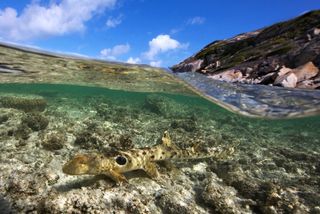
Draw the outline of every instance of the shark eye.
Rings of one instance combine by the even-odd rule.
[[[116,163],[120,165],[125,165],[127,163],[127,159],[126,158],[122,156],[118,156],[117,158],[116,156]]]

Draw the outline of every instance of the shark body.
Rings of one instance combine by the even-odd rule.
[[[159,175],[156,164],[157,161],[189,159],[210,158],[223,158],[231,155],[234,151],[234,147],[216,147],[204,153],[197,150],[196,146],[185,149],[181,149],[173,144],[167,131],[163,133],[162,143],[153,147],[149,147],[137,149],[131,149],[127,151],[118,151],[117,154],[111,157],[107,157],[102,154],[79,154],[75,156],[63,166],[63,173],[70,175],[86,175],[84,174],[94,175],[105,174],[117,183],[127,182],[127,180],[123,173],[135,170],[142,169],[152,178],[157,178]]]

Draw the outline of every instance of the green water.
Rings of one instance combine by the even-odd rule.
[[[178,95],[159,93],[150,93],[132,92],[116,90],[111,90],[104,88],[79,86],[73,85],[39,84],[0,84],[0,94],[35,95],[41,96],[48,102],[49,106],[56,107],[60,106],[67,107],[73,105],[81,105],[82,109],[90,108],[94,105],[99,106],[99,102],[104,103],[110,103],[117,106],[114,109],[124,107],[130,110],[130,108],[139,111],[139,114],[150,113],[155,113],[155,116],[162,117],[161,112],[156,113],[148,110],[145,106],[145,102],[147,97],[152,94],[167,99],[162,101],[164,104],[163,108],[170,116],[172,120],[177,119],[186,119],[193,117],[216,122],[219,124],[217,128],[221,128],[228,125],[228,133],[250,141],[253,136],[259,137],[261,141],[267,141],[271,137],[278,140],[276,142],[280,144],[285,142],[289,145],[301,147],[301,149],[309,149],[308,145],[313,149],[319,149],[318,146],[320,138],[320,133],[317,128],[320,127],[320,116],[305,117],[305,118],[275,120],[250,118],[230,112],[200,97]],[[184,114],[179,114],[178,108],[184,108],[180,110],[187,112]],[[171,104],[166,106],[166,101]],[[198,124],[205,126],[205,120],[203,124]],[[127,117],[132,116],[128,113]]]
[[[226,184],[235,188],[242,197],[257,201],[257,205],[253,205],[252,209],[260,211],[266,204],[271,203],[268,199],[269,184],[283,190],[291,188],[298,192],[296,196],[298,201],[311,208],[319,205],[320,197],[320,161],[320,116],[281,120],[258,119],[241,116],[228,111],[200,97],[158,93],[140,93],[112,90],[101,88],[66,85],[42,84],[0,84],[0,116],[9,115],[9,122],[2,122],[1,127],[15,130],[21,121],[13,122],[14,118],[20,118],[29,113],[18,109],[1,108],[1,97],[28,97],[32,96],[43,98],[47,103],[46,109],[39,113],[50,120],[47,128],[38,132],[30,133],[32,140],[41,145],[43,140],[41,136],[53,131],[67,133],[69,141],[59,149],[63,153],[53,153],[53,155],[60,155],[61,160],[67,160],[68,157],[63,155],[80,151],[101,151],[108,144],[116,144],[125,139],[135,147],[151,146],[158,143],[161,135],[165,130],[169,131],[175,144],[181,147],[191,145],[197,142],[202,142],[209,146],[220,144],[238,144],[233,159],[210,162],[210,169],[220,177]],[[9,136],[3,131],[0,136],[1,142],[10,142],[19,136]],[[88,139],[88,142],[81,142],[78,146],[77,139]],[[84,133],[91,136],[87,138],[78,138]],[[28,142],[28,139],[17,139],[20,143],[24,141]],[[284,197],[283,204],[289,199]],[[73,151],[67,150],[72,146]],[[0,147],[3,152],[6,148]]]

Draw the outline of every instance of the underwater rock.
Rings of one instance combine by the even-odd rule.
[[[214,213],[228,213],[232,214],[237,213],[251,213],[250,209],[250,205],[255,205],[254,201],[246,199],[242,199],[237,196],[237,191],[233,187],[227,186],[218,178],[213,174],[203,181],[204,190],[202,194],[202,198],[206,204],[210,206],[214,209]]]
[[[129,134],[123,134],[125,135],[121,135],[119,140],[120,146],[122,150],[132,149],[134,146],[131,138]]]
[[[49,122],[49,120],[45,117],[38,113],[29,113],[23,118],[22,119],[22,123],[25,124],[34,131],[38,131],[43,130],[48,126]]]
[[[127,124],[133,118],[138,118],[139,112],[140,114],[140,108],[139,110],[134,108],[131,107],[133,106],[120,105],[113,103],[109,102],[111,103],[100,103],[95,105],[94,107],[97,113],[97,115],[105,120],[120,124]]]
[[[315,166],[307,163],[314,163],[318,155],[303,152],[299,152],[286,148],[282,148],[277,147],[274,151],[269,148],[258,152],[255,145],[251,148],[244,148],[247,158],[243,153],[238,156],[241,157],[238,163],[213,163],[214,167],[213,171],[217,173],[219,177],[223,179],[225,183],[231,186],[237,190],[238,194],[245,198],[255,201],[254,205],[250,206],[251,209],[259,213],[309,213],[308,210],[318,204],[319,199],[319,195],[312,186],[319,181],[316,180],[317,175]],[[302,178],[308,173],[310,178]]]
[[[7,122],[9,120],[9,116],[7,115],[0,115],[0,124]]]
[[[161,116],[166,117],[187,117],[189,112],[186,112],[186,110],[183,105],[180,104],[173,99],[170,98],[159,94],[151,94],[146,97],[144,103],[144,107],[148,110]]]
[[[313,214],[320,214],[320,206],[318,206],[314,207],[313,209],[311,209],[310,213]]]
[[[152,94],[153,95],[148,95],[145,100],[145,104],[146,108],[150,110],[150,111],[160,115],[167,116],[170,106],[170,102],[169,98],[160,95]]]
[[[122,134],[111,133],[104,135],[101,137],[105,139],[104,146],[103,146],[99,149],[102,149],[103,153],[107,155],[114,155],[116,151],[121,150],[127,150],[132,149],[136,146],[135,145],[132,140],[132,136],[129,134]]]
[[[101,147],[103,144],[103,140],[97,135],[93,132],[91,132],[87,130],[81,132],[77,134],[76,133],[76,138],[74,142],[74,144],[81,147],[81,148],[88,149],[97,148],[95,149],[101,148]]]
[[[10,204],[5,198],[0,195],[0,213],[3,214],[8,214],[13,213],[11,209],[11,205]]]
[[[44,135],[41,143],[43,148],[50,151],[58,150],[62,149],[66,142],[66,135],[61,132],[57,131],[53,131]]]
[[[27,140],[29,137],[29,135],[32,131],[26,124],[22,123],[16,128],[18,129],[13,130],[9,130],[8,132],[8,136],[13,136],[17,139]]]
[[[98,116],[106,120],[110,119],[112,115],[111,112],[110,106],[106,103],[100,103],[94,106]]]
[[[13,96],[1,96],[0,99],[0,107],[8,108],[12,108],[28,112],[40,111],[41,112],[45,110],[47,105],[47,101],[45,99],[41,98],[32,98]]]
[[[197,128],[197,124],[195,120],[191,119],[187,119],[185,120],[175,120],[171,123],[171,127],[174,129],[181,128],[188,132],[192,132],[196,130]]]
[[[10,198],[12,213],[31,213],[36,211],[42,198],[42,194],[43,194],[46,188],[46,183],[43,177],[39,174],[35,174],[30,171],[24,172],[15,171],[8,179],[5,184],[5,190],[10,194]]]
[[[170,191],[166,191],[159,194],[157,194],[156,203],[156,205],[160,207],[162,211],[162,213],[173,214],[179,213],[182,214],[204,213],[206,213],[204,211],[197,209],[197,206],[195,202],[189,199],[189,192],[186,190],[182,190],[179,188]]]
[[[262,186],[262,190],[265,194],[264,205],[259,205],[262,207],[262,211],[266,213],[307,213],[310,211],[309,210],[304,204],[299,201],[299,197],[295,194],[295,190],[290,188],[283,189],[281,186],[270,182],[268,182],[263,185]]]
[[[55,194],[53,191],[44,201],[42,207],[43,213],[111,213],[131,213],[135,214],[144,213],[158,213],[157,210],[153,210],[149,208],[147,204],[150,199],[144,199],[147,197],[138,193],[135,189],[131,187],[127,187],[126,189],[106,189],[102,188],[96,189],[92,189],[87,187],[83,187],[80,189],[76,189],[68,191],[64,195],[60,194]]]
[[[58,174],[57,173],[50,170],[48,170],[44,173],[46,174],[44,175],[47,180],[47,181],[49,185],[53,185],[58,182],[59,178],[60,178]]]
[[[31,195],[36,194],[39,192],[39,188],[44,186],[44,184],[42,183],[38,183],[38,181],[36,179],[35,175],[28,174],[24,173],[16,172],[10,177],[5,187],[7,191],[13,194],[22,194]],[[22,173],[24,178],[25,179],[21,179],[22,175],[21,177]],[[20,176],[17,176],[17,174],[20,174]]]
[[[92,194],[88,194],[88,189],[84,188],[80,191],[71,191],[66,193],[66,197],[61,195],[52,193],[43,201],[42,206],[43,213],[49,213],[53,211],[53,213],[103,213],[103,209],[105,206],[101,199],[104,197],[102,190],[95,191],[98,193]]]

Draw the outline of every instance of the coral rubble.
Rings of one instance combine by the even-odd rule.
[[[87,91],[87,87],[81,87],[76,90],[53,96],[43,91],[43,99],[50,100],[43,112],[27,112],[23,109],[1,106],[0,111],[0,211],[12,213],[103,213],[107,212],[124,213],[281,213],[316,213],[319,208],[320,194],[318,186],[320,169],[318,161],[320,157],[319,132],[314,131],[319,125],[319,117],[274,121],[246,118],[209,105],[207,101],[195,97],[175,96],[165,94],[135,93],[126,94],[118,91],[112,91],[112,97],[107,89],[103,95],[79,93],[79,90]],[[205,150],[221,145],[237,145],[236,153],[230,158],[225,160],[211,159],[165,162],[157,164],[160,176],[156,181],[140,171],[127,172],[128,183],[117,187],[114,182],[104,175],[94,176],[87,175],[75,177],[62,173],[62,166],[72,156],[78,153],[102,153],[110,156],[114,151],[134,148],[151,147],[159,143],[161,134],[168,129],[173,142],[181,148],[188,148],[196,145],[198,149]],[[55,85],[47,85],[47,91],[54,91],[63,86]],[[30,91],[40,85],[28,85]]]

